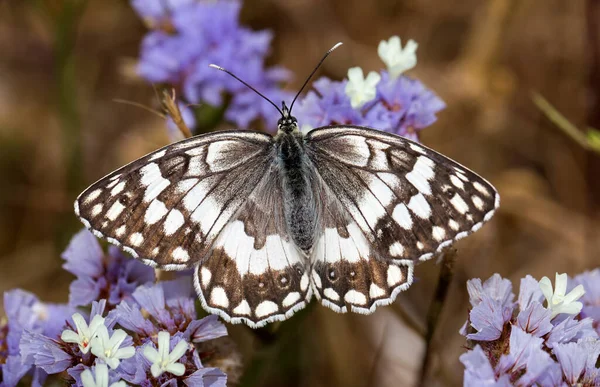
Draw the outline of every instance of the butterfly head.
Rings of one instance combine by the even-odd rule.
[[[290,111],[284,102],[282,102],[281,117],[278,121],[278,130],[282,131],[286,133],[290,133],[297,129],[297,119],[293,116],[292,116]]]

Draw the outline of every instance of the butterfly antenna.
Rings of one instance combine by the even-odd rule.
[[[338,43],[328,50],[308,77],[294,98],[291,104],[289,110],[291,115],[291,113],[292,109],[295,102],[303,90],[307,85],[310,80],[325,60],[333,51],[343,44],[342,42],[338,42]]]
[[[273,102],[253,87],[244,81],[228,70],[214,64],[210,64],[209,67],[222,71],[228,74],[240,82],[260,96],[267,101],[277,109],[279,113],[283,116],[283,113],[279,107]]]

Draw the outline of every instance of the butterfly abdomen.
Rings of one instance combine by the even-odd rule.
[[[305,154],[302,135],[291,133],[283,133],[277,137],[278,157],[284,196],[284,212],[287,225],[293,239],[297,246],[306,252],[310,250],[313,243],[317,219],[316,218],[315,203],[311,183],[309,166],[310,162]]]

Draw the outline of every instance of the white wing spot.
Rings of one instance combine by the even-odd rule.
[[[91,215],[93,217],[94,217],[101,213],[102,209],[103,209],[103,205],[101,204],[97,204],[92,208]]]
[[[475,189],[484,195],[489,197],[490,196],[490,192],[489,191],[485,186],[478,182],[474,182],[473,185]]]
[[[176,261],[181,263],[186,262],[190,259],[189,255],[187,250],[179,246],[172,251],[172,256]]]
[[[186,193],[191,189],[198,183],[198,179],[194,178],[188,178],[190,179],[185,179],[178,182],[176,187],[175,189],[178,194]]]
[[[260,303],[256,308],[255,313],[258,318],[260,318],[274,313],[278,311],[278,306],[276,303],[267,300]]]
[[[156,198],[160,193],[170,185],[170,181],[162,176],[159,166],[155,163],[150,163],[140,169],[141,177],[140,181],[142,185],[146,187],[144,195],[144,201],[149,202]]]
[[[202,287],[206,289],[210,283],[212,276],[212,274],[210,270],[205,267],[202,267],[201,270],[201,277]]]
[[[110,208],[105,215],[108,219],[112,221],[116,220],[125,208],[125,206],[121,204],[119,200],[116,200]]]
[[[432,235],[434,239],[438,241],[442,241],[444,238],[446,234],[446,232],[444,228],[437,226],[433,226],[432,231]]]
[[[369,188],[375,197],[380,201],[383,206],[388,206],[394,200],[395,196],[393,192],[383,181],[376,177],[374,177],[368,181]]]
[[[459,169],[455,168],[457,175],[462,181],[467,182],[469,181],[467,177],[465,176],[463,171]]]
[[[287,308],[295,304],[301,297],[300,293],[298,292],[291,292],[286,296],[282,302],[282,305]]]
[[[214,287],[211,293],[210,301],[212,305],[224,307],[222,308],[228,308],[229,306],[229,300],[225,291],[222,287]]]
[[[328,298],[335,301],[338,301],[340,298],[339,294],[332,288],[327,288],[323,291],[323,295]]]
[[[152,257],[153,256],[157,256],[160,250],[159,247],[155,247],[151,252]]]
[[[417,248],[420,250],[422,250],[424,247],[423,243],[419,241],[416,244]]]
[[[388,268],[387,273],[387,282],[390,287],[392,287],[403,281],[403,275],[401,270],[398,266],[394,265],[390,265]]]
[[[306,272],[304,272],[301,278],[300,283],[300,288],[303,292],[307,290],[309,282],[309,280],[308,276]]]
[[[464,190],[464,184],[457,176],[453,175],[451,175],[450,178],[450,180],[454,186],[463,190]]]
[[[455,231],[459,230],[460,226],[459,223],[452,219],[450,219],[448,223],[449,227],[453,230]]]
[[[321,279],[317,272],[314,270],[312,270],[312,276],[313,282],[318,289],[322,288],[322,284]]]
[[[401,185],[401,181],[398,176],[392,173],[386,172],[379,172],[378,171],[377,176],[392,189],[395,190],[400,189]]]
[[[389,248],[389,252],[392,257],[399,257],[403,255],[404,251],[404,247],[398,242],[394,242]]]
[[[372,299],[378,298],[385,295],[385,291],[380,287],[374,283],[373,282],[370,286],[369,295]]]
[[[426,178],[421,174],[413,170],[405,175],[406,178],[419,192],[427,195],[431,195],[431,187]]]
[[[215,223],[220,214],[221,207],[216,200],[211,197],[206,197],[202,202],[191,215],[191,219],[195,222],[199,223],[202,231],[205,236],[210,230]]]
[[[415,144],[411,143],[409,143],[409,147],[413,150],[421,154],[426,154],[426,153],[425,149]]]
[[[411,229],[413,224],[412,218],[405,204],[400,203],[396,205],[392,214],[393,219],[403,228],[407,230]]]
[[[125,187],[126,183],[124,182],[120,182],[111,190],[110,194],[113,196],[115,196],[122,192]]]
[[[344,299],[345,301],[352,304],[363,305],[367,304],[367,299],[365,295],[355,290],[350,290],[345,294]]]
[[[147,224],[151,225],[156,223],[164,217],[168,213],[168,209],[166,207],[164,203],[158,200],[153,200],[150,204],[147,209],[144,216],[144,220]]]
[[[482,210],[484,209],[484,204],[483,200],[479,197],[475,195],[471,197],[473,203],[477,209]]]
[[[83,201],[84,204],[87,204],[93,201],[102,193],[102,189],[95,189],[87,195]]]
[[[163,150],[156,153],[149,158],[149,161],[153,161],[157,159],[161,158],[166,154],[166,150]]]
[[[123,225],[119,227],[115,230],[115,235],[118,237],[120,237],[124,235],[126,231],[126,225]]]
[[[238,315],[250,315],[251,311],[250,307],[247,301],[244,298],[237,307],[233,309],[233,312]]]
[[[132,246],[138,247],[143,243],[144,239],[143,235],[141,233],[137,232],[132,234],[131,235],[129,238],[129,244],[130,242]]]
[[[418,216],[423,219],[428,219],[431,215],[431,208],[429,204],[423,195],[420,193],[411,198],[409,202],[408,207],[410,209]]]
[[[453,198],[450,201],[451,203],[459,213],[464,214],[468,212],[469,208],[465,201],[464,201],[460,195],[456,194],[455,194]]]
[[[181,212],[176,209],[172,209],[169,213],[167,217],[163,226],[164,228],[165,235],[169,236],[175,233],[184,223],[184,218]]]

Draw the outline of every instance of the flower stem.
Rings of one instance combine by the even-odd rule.
[[[448,290],[454,274],[454,265],[457,255],[457,250],[453,248],[445,252],[442,257],[442,265],[435,293],[427,314],[427,329],[425,338],[426,342],[426,347],[425,354],[422,361],[418,386],[426,386],[426,381],[427,373],[431,359],[433,345],[432,340],[439,321],[440,314],[448,294]]]

